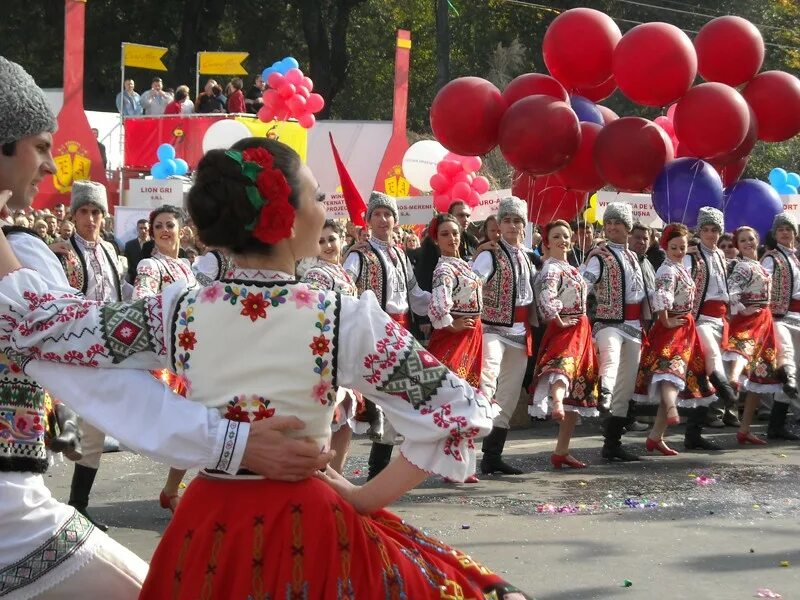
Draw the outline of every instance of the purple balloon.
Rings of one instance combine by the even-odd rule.
[[[694,158],[680,158],[667,164],[655,180],[652,193],[653,206],[660,218],[666,223],[677,222],[682,223],[691,228],[696,226],[699,209],[707,205],[722,210],[723,202],[723,184],[717,171],[707,162]]]
[[[738,227],[747,225],[757,230],[763,241],[767,233],[771,228],[775,216],[783,211],[783,203],[777,191],[771,186],[763,181],[751,179],[743,179],[724,189],[724,213],[726,230],[733,231]]]
[[[572,95],[570,98],[570,103],[571,107],[578,117],[579,121],[593,122],[602,126],[605,124],[601,111],[597,108],[596,104],[584,97],[577,95]]]

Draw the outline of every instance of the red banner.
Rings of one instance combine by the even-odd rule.
[[[203,155],[202,141],[207,130],[215,123],[226,116],[210,116],[169,115],[171,116],[130,118],[124,120],[125,139],[124,158],[125,169],[148,171],[158,160],[156,151],[160,145],[166,143],[172,145],[176,151],[176,156],[186,161],[192,170],[196,167]]]

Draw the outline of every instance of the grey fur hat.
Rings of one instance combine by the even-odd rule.
[[[11,143],[32,135],[36,135],[45,132],[54,133],[57,128],[57,122],[46,100],[44,93],[36,84],[32,77],[19,65],[0,56],[0,144]]]
[[[373,211],[379,207],[387,208],[392,212],[396,222],[398,219],[398,210],[395,198],[387,195],[387,194],[376,191],[372,191],[368,201],[366,216],[366,220],[370,219]]]
[[[717,227],[721,233],[725,231],[724,224],[724,215],[720,210],[715,208],[706,206],[699,209],[697,224],[697,231],[704,225],[712,225]]]
[[[497,217],[498,222],[502,220],[505,216],[510,215],[520,217],[527,225],[528,207],[526,202],[515,196],[512,196],[501,199],[499,205]]]
[[[72,183],[71,200],[71,211],[73,215],[81,207],[88,204],[93,204],[102,209],[104,215],[108,215],[108,205],[106,187],[102,184],[87,180],[77,180]]]
[[[798,227],[795,219],[793,214],[785,212],[781,212],[774,217],[773,224],[771,230],[773,236],[779,226],[786,225],[791,226],[794,230],[796,235],[798,235]]]
[[[633,218],[631,206],[629,204],[621,202],[610,202],[606,209],[603,216],[603,220],[614,219],[622,221],[625,225],[629,232],[633,230]]]

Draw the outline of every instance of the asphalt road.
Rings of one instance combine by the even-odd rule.
[[[606,464],[600,457],[601,439],[595,422],[580,426],[573,444],[574,454],[591,465],[582,471],[554,472],[548,463],[556,427],[548,422],[511,433],[506,455],[528,474],[514,477],[487,477],[475,485],[451,485],[433,477],[391,508],[417,526],[470,553],[540,600],[625,599],[699,599],[732,600],[758,597],[757,591],[765,589],[789,599],[800,599],[800,443],[790,442],[741,449],[736,443],[733,429],[717,430],[710,435],[726,447],[719,453],[684,453],[676,457],[651,457],[637,464]],[[111,525],[110,535],[149,560],[170,515],[158,506],[157,499],[167,468],[130,452],[105,453],[92,498],[92,512]],[[355,439],[345,473],[356,481],[364,479],[369,442]],[[58,498],[67,498],[72,465],[57,465],[46,477]],[[644,433],[625,436],[628,444],[643,453]],[[675,448],[682,451],[680,427],[670,440]]]

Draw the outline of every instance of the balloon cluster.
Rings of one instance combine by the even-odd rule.
[[[188,171],[188,164],[184,159],[176,158],[176,152],[174,147],[167,143],[162,143],[157,150],[157,155],[158,161],[151,168],[151,174],[154,179],[165,179],[171,176],[184,176]]]
[[[670,206],[662,211],[692,225],[701,205],[723,206],[722,184],[729,186],[740,178],[756,141],[780,142],[800,134],[800,79],[786,72],[774,71],[760,72],[766,49],[757,27],[737,16],[722,16],[707,23],[692,41],[679,27],[659,22],[641,24],[623,34],[610,17],[592,8],[575,8],[559,14],[548,27],[543,40],[543,59],[551,75],[529,73],[514,79],[503,92],[487,81],[473,76],[453,80],[440,90],[431,106],[430,119],[434,134],[447,150],[464,155],[482,155],[497,146],[517,173],[514,180],[519,191],[529,190],[528,203],[557,203],[537,208],[536,213],[561,215],[584,195],[606,185],[628,192],[650,191],[659,178],[660,189],[670,192]],[[666,114],[653,121],[637,117],[619,117],[607,108],[596,104],[617,90],[639,105],[667,108]],[[700,198],[696,189],[684,182],[700,176],[699,183],[715,193],[711,198]],[[676,157],[692,158],[668,169]],[[539,186],[525,178],[548,178]],[[693,86],[698,73],[706,82]]]
[[[322,110],[325,104],[323,97],[317,93],[313,93],[314,82],[302,72],[296,65],[296,61],[292,60],[295,65],[282,72],[276,69],[267,76],[266,81],[269,86],[263,93],[263,107],[259,110],[258,117],[263,121],[296,119],[301,126],[307,129],[314,126],[316,119],[314,114]],[[263,72],[265,73],[276,66],[274,65]],[[283,63],[290,59],[285,59],[276,64]]]
[[[275,61],[271,66],[264,69],[261,75],[263,81],[266,82],[272,73],[279,73],[284,76],[290,69],[299,68],[299,62],[293,57],[289,56],[279,61]]]
[[[769,174],[769,179],[770,183],[780,195],[797,195],[800,188],[800,174],[793,172],[788,172],[782,168],[776,167],[771,170]]]
[[[489,181],[484,177],[475,174],[482,167],[482,160],[476,156],[460,156],[449,152],[437,165],[437,172],[430,179],[430,186],[434,193],[433,198],[433,204],[435,209],[440,212],[447,212],[453,202],[464,202],[472,208],[477,207],[480,201],[480,195],[487,192],[490,187]]]

